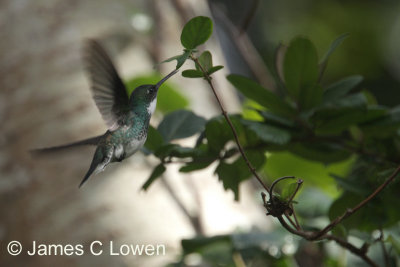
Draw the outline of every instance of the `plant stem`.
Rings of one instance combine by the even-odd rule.
[[[256,170],[251,163],[247,157],[241,144],[240,143],[239,138],[237,132],[232,123],[218,95],[210,77],[207,72],[199,62],[197,58],[192,55],[191,54],[191,59],[195,62],[203,73],[204,77],[212,90],[215,97],[216,98],[222,113],[222,114],[225,118],[234,136],[235,141],[238,147],[240,153],[250,171],[254,176],[267,192],[270,192],[269,188],[262,180],[257,173]]]
[[[356,247],[347,241],[332,235],[325,234],[318,239],[321,240],[325,239],[335,241],[337,244],[358,256],[371,266],[374,267],[379,267],[377,264],[366,255],[367,251],[366,249]],[[313,236],[313,232],[309,232],[301,230],[298,230],[294,229],[288,225],[282,216],[278,216],[277,218],[283,227],[291,233],[302,237],[310,241],[315,241],[312,236]]]
[[[335,219],[322,230],[314,232],[306,231],[302,230],[296,218],[294,223],[287,214],[284,214],[288,219],[292,226],[290,226],[280,214],[277,218],[282,226],[291,233],[302,237],[310,241],[325,240],[323,239],[335,241],[339,245],[358,256],[371,266],[375,267],[379,266],[367,256],[367,252],[368,248],[361,247],[359,249],[347,241],[333,235],[327,234],[330,230],[345,219],[353,214],[363,207],[384,189],[390,183],[395,179],[400,172],[400,164],[393,173],[371,194],[357,205],[355,207],[347,209],[343,214]],[[255,169],[249,161],[239,140],[238,135],[217,93],[210,77],[207,72],[199,62],[197,58],[191,55],[191,58],[203,73],[204,77],[212,90],[214,95],[216,98],[221,110],[222,114],[225,118],[233,134],[240,153],[251,172],[266,191],[270,194],[270,198],[272,198],[273,188],[273,184],[270,190],[264,183],[257,173]],[[263,197],[265,203],[265,193]],[[289,178],[287,177],[283,177],[282,179]]]
[[[373,260],[366,255],[366,251],[361,248],[361,249],[356,247],[350,243],[344,240],[332,235],[326,235],[325,234],[324,239],[326,239],[334,241],[341,246],[345,248],[354,254],[358,256],[371,266],[374,267],[379,267]]]
[[[382,228],[379,229],[380,234],[379,238],[376,240],[380,243],[382,250],[383,257],[384,259],[385,267],[389,267],[390,266],[390,262],[389,255],[384,242],[384,234]]]
[[[400,173],[400,166],[398,166],[396,170],[393,172],[391,176],[372,193],[366,198],[353,208],[348,209],[340,216],[335,219],[323,229],[320,231],[315,233],[314,237],[313,238],[314,240],[318,239],[322,236],[328,232],[335,226],[348,217],[359,210],[359,209],[363,207],[377,195],[391,182],[393,181],[396,176]]]
[[[239,33],[240,35],[244,33],[248,28],[250,23],[254,17],[255,14],[258,8],[260,0],[253,0],[251,4],[250,10],[247,13],[239,29]]]

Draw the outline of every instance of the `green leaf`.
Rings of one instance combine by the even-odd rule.
[[[283,70],[284,78],[288,92],[302,109],[308,109],[316,105],[320,102],[322,93],[322,88],[317,85],[319,72],[318,67],[318,58],[316,49],[312,43],[308,39],[301,37],[296,37],[290,44],[284,58]]]
[[[290,140],[291,136],[289,132],[281,128],[257,122],[256,121],[242,120],[243,124],[256,133],[259,138],[264,141],[270,143],[281,145],[287,144]]]
[[[232,245],[231,237],[228,235],[218,235],[220,236],[206,237],[196,237],[192,239],[183,239],[181,243],[182,243],[182,247],[185,254],[193,253],[196,252],[200,253],[202,252],[204,248],[206,248],[212,244],[217,243],[221,243]]]
[[[170,143],[160,147],[154,154],[161,159],[165,159],[167,157],[171,157],[184,158],[193,157],[200,153],[198,149],[189,147],[183,147],[177,144],[174,144]]]
[[[312,160],[313,161],[322,162],[326,164],[336,162],[342,161],[349,158],[351,154],[347,151],[340,147],[331,144],[319,143],[294,143],[289,147],[289,151],[306,159]]]
[[[199,57],[198,59],[199,63],[202,67],[204,70],[208,72],[209,69],[213,66],[212,63],[212,56],[210,52],[208,51],[204,51]],[[197,64],[195,64],[195,66],[197,70],[201,71],[201,70]]]
[[[205,135],[207,139],[209,147],[215,151],[219,151],[223,149],[227,141],[233,138],[233,135],[231,130],[222,116],[218,116],[208,121],[205,127]]]
[[[209,160],[202,162],[190,162],[180,168],[179,171],[182,172],[186,173],[195,171],[203,169],[207,167],[212,163],[213,163],[215,159],[209,159]]]
[[[331,174],[331,177],[333,177],[337,183],[337,185],[341,187],[345,190],[349,192],[361,195],[367,194],[370,190],[365,184],[361,184],[360,186],[359,182],[351,180],[352,179],[346,179],[334,174]]]
[[[234,137],[231,129],[223,116],[218,116],[208,121],[205,127],[205,133],[210,149],[218,152],[223,149],[225,145],[229,140],[233,140]],[[239,136],[239,140],[240,140],[243,146],[245,141],[245,137],[243,127],[240,122],[238,117],[234,116],[229,116],[234,127]]]
[[[340,225],[337,225],[333,228],[332,233],[332,234],[345,240],[347,239],[348,233],[348,232],[345,227],[341,224],[338,224]]]
[[[182,240],[182,246],[184,254],[189,254],[193,253],[199,255],[201,258],[200,266],[226,266],[231,267],[235,266],[232,256],[233,246],[230,235],[223,235],[225,236],[220,236],[204,237],[200,236],[192,239],[186,239]],[[186,264],[180,264],[176,266],[189,266]]]
[[[303,109],[309,109],[318,106],[322,101],[323,92],[323,88],[319,85],[318,84],[313,87],[306,87],[308,88],[304,90],[304,95],[305,96],[301,97],[301,106],[305,108]]]
[[[281,197],[284,201],[288,201],[290,197],[294,194],[298,185],[298,184],[296,181],[295,183],[291,183],[283,188],[281,193]]]
[[[218,174],[219,178],[223,183],[225,190],[229,189],[233,191],[235,197],[235,201],[239,199],[239,186],[240,182],[251,176],[251,172],[249,170],[247,165],[241,156],[237,160],[232,163],[221,162],[218,166],[215,171]],[[259,151],[247,151],[246,155],[248,159],[252,164],[255,169],[259,169],[265,162],[266,158],[263,152]]]
[[[223,66],[219,65],[218,66],[214,66],[208,69],[208,74],[210,75],[215,72],[223,68]]]
[[[322,65],[326,64],[326,63],[329,58],[329,57],[336,49],[349,35],[350,34],[346,33],[341,35],[332,42],[328,50],[322,58],[320,64]]]
[[[372,135],[376,137],[387,137],[394,133],[395,132],[400,128],[400,106],[398,106],[387,112],[387,114],[386,115],[379,118],[373,121],[364,124],[360,126],[364,133],[368,135]]]
[[[204,77],[203,73],[201,71],[193,69],[188,69],[190,70],[185,70],[182,72],[182,76],[188,78],[199,78]]]
[[[306,189],[310,188],[322,190],[332,196],[338,196],[338,190],[335,181],[330,175],[330,174],[334,173],[340,176],[344,176],[347,175],[354,162],[354,158],[350,158],[345,161],[340,161],[336,163],[324,164],[324,162],[313,160],[308,160],[302,156],[296,155],[285,150],[281,151],[268,153],[268,158],[266,166],[264,170],[268,177],[277,177],[290,176],[294,175],[298,178],[304,178],[304,188],[297,200],[302,204],[295,208],[298,209],[302,208],[303,214],[306,213],[310,216],[314,215],[316,216],[317,209],[312,209],[318,204],[323,204],[326,209],[324,215],[322,210],[320,216],[325,215],[330,205],[330,200],[323,201],[322,192],[315,192],[314,191],[309,195],[305,195],[307,191]],[[319,203],[313,203],[313,199],[320,201]],[[313,197],[314,192],[316,196]]]
[[[144,145],[147,149],[153,152],[163,145],[164,141],[162,136],[161,135],[154,127],[150,126],[149,126],[146,143]]]
[[[196,147],[193,154],[192,155],[192,161],[187,163],[182,167],[181,167],[179,171],[182,172],[190,172],[195,171],[206,168],[207,167],[219,157],[219,154],[214,151],[210,150],[208,145],[206,144],[201,144],[197,146]]]
[[[190,105],[188,99],[179,92],[172,87],[171,87],[167,85],[163,85],[163,87],[158,91],[157,104],[157,110],[158,110],[164,113],[168,113],[174,111],[186,108]]]
[[[201,16],[193,18],[187,22],[182,31],[181,38],[181,42],[183,46],[187,49],[193,49],[202,44],[206,42],[212,34],[213,26],[211,19],[207,17]]]
[[[234,136],[232,130],[223,115],[214,118],[208,121],[206,125],[205,135],[207,139],[207,144],[211,151],[215,153],[219,153],[224,148],[226,143],[231,140],[234,141]],[[243,147],[249,146],[252,147],[256,147],[261,141],[254,132],[244,126],[241,117],[238,115],[230,115],[229,117],[233,126],[235,129],[238,136],[239,141]]]
[[[150,176],[144,184],[143,183],[142,189],[146,191],[153,182],[164,173],[166,169],[164,165],[161,162],[160,164],[156,166]]]
[[[367,100],[367,104],[370,105],[378,105],[378,103],[376,97],[370,92],[364,89],[360,91],[363,93]]]
[[[323,105],[314,110],[311,119],[312,124],[316,125],[316,132],[322,134],[331,132],[337,134],[355,124],[369,121],[380,117],[387,112],[380,107],[367,109],[367,99],[363,93],[358,93],[343,97],[333,101],[324,103]]]
[[[160,63],[170,62],[174,60],[178,60],[177,61],[176,69],[179,69],[185,62],[188,59],[192,52],[192,50],[185,50],[183,54],[174,56],[163,61]]]
[[[361,196],[349,193],[345,193],[339,198],[333,202],[329,210],[329,219],[332,220],[336,219],[337,217],[342,215],[348,209],[352,208],[358,204],[363,198]],[[362,212],[366,209],[362,209],[357,212],[358,213],[353,214],[347,218],[347,219],[342,222],[342,225],[349,229],[356,227],[360,219],[359,214],[364,213]]]
[[[171,82],[166,81],[162,86],[158,92],[157,110],[158,110],[164,113],[170,112],[175,110],[180,109],[186,108],[189,104],[189,102],[186,97],[185,97],[175,89],[177,86],[171,86]],[[152,74],[154,75],[149,75],[136,77],[127,81],[126,83],[128,92],[128,95],[130,95],[134,89],[141,85],[146,84],[155,84],[161,79],[162,79],[161,75],[157,74]]]
[[[254,81],[250,79],[240,75],[231,74],[227,76],[228,81],[238,89],[243,95],[252,100],[253,100],[262,106],[275,113],[287,116],[292,116],[295,114],[295,110],[287,103],[282,99],[273,93],[267,90]]]
[[[367,99],[363,93],[355,93],[357,94],[352,94],[324,104],[315,110],[314,117],[320,119],[327,119],[348,113],[351,111],[360,110],[367,110]]]
[[[386,109],[382,107],[371,107],[367,109],[363,108],[341,113],[336,116],[332,116],[318,123],[318,126],[315,131],[318,133],[327,133],[331,134],[335,133],[339,133],[350,128],[351,126],[369,122],[382,117],[387,113]]]
[[[341,223],[348,229],[356,229],[360,231],[366,231],[370,232],[379,228],[382,227],[383,229],[398,224],[400,217],[397,206],[392,204],[396,199],[396,195],[398,191],[398,188],[393,188],[393,184],[392,187],[386,188],[383,194],[380,194],[367,203],[367,205],[351,215]],[[343,214],[348,208],[353,208],[366,198],[373,190],[371,190],[367,195],[360,195],[345,191],[341,197],[334,201],[329,211],[329,217],[331,220],[338,216]],[[361,176],[358,181],[363,184],[366,183],[365,176]],[[380,183],[375,183],[375,185],[369,185],[373,188],[377,188]]]
[[[158,125],[158,130],[163,137],[166,142],[170,142],[171,140],[189,137],[195,134],[204,130],[204,126],[206,122],[205,118],[195,115],[193,112],[185,110],[177,110],[165,116],[161,123]]]
[[[363,81],[363,77],[359,75],[353,75],[355,76],[350,76],[339,81],[334,83],[327,87],[323,94],[323,102],[327,102],[335,100],[347,94],[354,88]]]
[[[391,222],[390,215],[387,210],[381,207],[386,207],[384,202],[383,204],[378,197],[369,202],[367,206],[359,210],[341,222],[342,225],[348,230],[352,229],[356,229],[360,231],[366,231],[370,232],[380,227],[386,227],[395,222]],[[347,209],[352,208],[359,204],[366,197],[351,193],[345,192],[341,197],[335,200],[331,206],[328,214],[331,221],[340,216],[344,213]],[[398,214],[398,209],[395,208],[391,211]]]
[[[274,114],[268,111],[258,111],[260,115],[264,118],[266,123],[280,126],[287,127],[291,128],[295,126],[295,121],[290,120],[286,118],[276,114]]]

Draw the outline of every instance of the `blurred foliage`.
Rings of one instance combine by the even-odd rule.
[[[199,237],[191,239],[182,240],[182,245],[184,257],[179,262],[169,265],[174,267],[183,266],[275,266],[287,267],[292,266],[293,260],[289,257],[295,250],[299,243],[299,238],[293,238],[281,229],[270,233],[265,233],[256,231],[248,233],[237,233],[229,235],[224,235],[209,237]]]
[[[326,165],[326,164],[320,162],[308,160],[302,157],[286,151],[282,152],[276,152],[268,154],[268,160],[264,168],[264,170],[268,177],[278,177],[289,176],[294,174],[298,177],[306,180],[305,186],[310,186],[317,187],[325,193],[333,197],[337,196],[339,193],[337,186],[332,175],[341,176],[346,176],[355,159],[352,157],[344,161],[339,162]]]
[[[228,114],[248,158],[256,169],[264,172],[270,182],[279,176],[290,175],[303,178],[305,187],[297,200],[296,209],[304,229],[319,229],[338,216],[364,199],[390,176],[400,159],[400,106],[392,107],[381,105],[371,92],[359,85],[364,78],[354,74],[326,84],[322,83],[327,63],[348,35],[342,35],[332,42],[325,53],[319,53],[314,43],[304,36],[295,37],[288,45],[282,63],[283,77],[276,76],[276,84],[282,84],[282,91],[277,94],[246,77],[235,74],[228,75],[227,80],[250,101],[244,114]],[[236,201],[239,197],[239,184],[250,177],[249,169],[238,152],[231,129],[222,115],[207,120],[187,110],[178,110],[165,116],[158,128],[150,130],[146,148],[158,158],[160,162],[144,186],[145,190],[163,173],[168,163],[177,161],[182,162],[181,172],[191,172],[205,168],[215,161],[215,173],[222,182],[225,189],[233,191]],[[245,233],[210,237],[200,237],[182,241],[183,252],[181,260],[172,266],[238,266],[242,264],[254,266],[292,266],[295,252],[299,253],[307,246],[307,242],[300,242],[294,237],[290,238],[291,250],[275,243],[286,239],[269,233]],[[398,262],[400,215],[395,204],[400,188],[400,182],[395,181],[364,208],[353,214],[334,229],[333,234],[346,239],[354,239],[371,244],[370,256],[378,262],[383,262],[382,253],[377,252],[381,241],[387,247],[389,262]],[[196,46],[206,41],[212,29],[212,21],[205,17],[197,17],[186,24],[181,37],[184,53],[170,59],[178,61],[177,68],[187,59],[194,59],[197,52]],[[209,79],[213,67],[211,53],[207,51],[201,54],[195,69],[182,72],[185,77]],[[341,265],[334,250],[329,250],[329,241],[318,247],[320,254],[326,253],[323,263],[330,267]],[[196,135],[198,139],[192,147],[183,147],[169,141]],[[293,191],[293,185],[287,185],[280,188],[283,195]],[[375,235],[377,229],[381,229],[386,239],[380,241]],[[350,266],[357,266],[359,259],[349,257]],[[199,37],[194,33],[199,27],[206,32]],[[278,227],[275,234],[284,230]],[[280,64],[273,63],[272,68]],[[207,30],[204,25],[211,25]]]
[[[398,64],[394,63],[400,54],[398,48],[400,39],[398,37],[400,4],[397,0],[374,1],[363,1],[355,0],[341,1],[336,0],[324,1],[312,0],[292,1],[285,0],[281,1],[259,1],[259,5],[248,31],[250,36],[264,60],[271,65],[273,64],[273,53],[279,42],[288,43],[293,36],[300,34],[310,37],[315,44],[319,55],[323,55],[331,40],[343,33],[349,33],[348,39],[329,61],[329,72],[324,78],[323,83],[329,83],[345,75],[352,75],[362,73],[365,78],[364,86],[373,92],[381,104],[393,106],[399,103],[395,100],[400,98],[400,94],[397,89],[400,84]],[[239,1],[213,0],[223,3],[232,21],[242,21],[244,15],[242,10],[249,10],[249,4]]]

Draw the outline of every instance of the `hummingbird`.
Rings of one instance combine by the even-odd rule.
[[[157,94],[160,87],[165,81],[179,71],[177,69],[171,72],[154,85],[143,85],[136,87],[129,98],[126,88],[117,71],[111,59],[100,43],[94,40],[88,40],[85,46],[84,60],[87,68],[91,85],[91,89],[94,101],[106,124],[108,129],[103,135],[93,137],[72,143],[58,146],[33,150],[32,152],[37,153],[50,152],[81,145],[96,145],[97,147],[88,171],[81,182],[79,188],[88,180],[91,175],[103,171],[107,165],[113,162],[120,162],[129,157],[139,150],[144,144],[146,140],[150,119],[155,110],[157,101]]]

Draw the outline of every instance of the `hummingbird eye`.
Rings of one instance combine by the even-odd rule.
[[[147,91],[148,94],[154,94],[155,90],[155,88],[154,87],[150,87]]]

